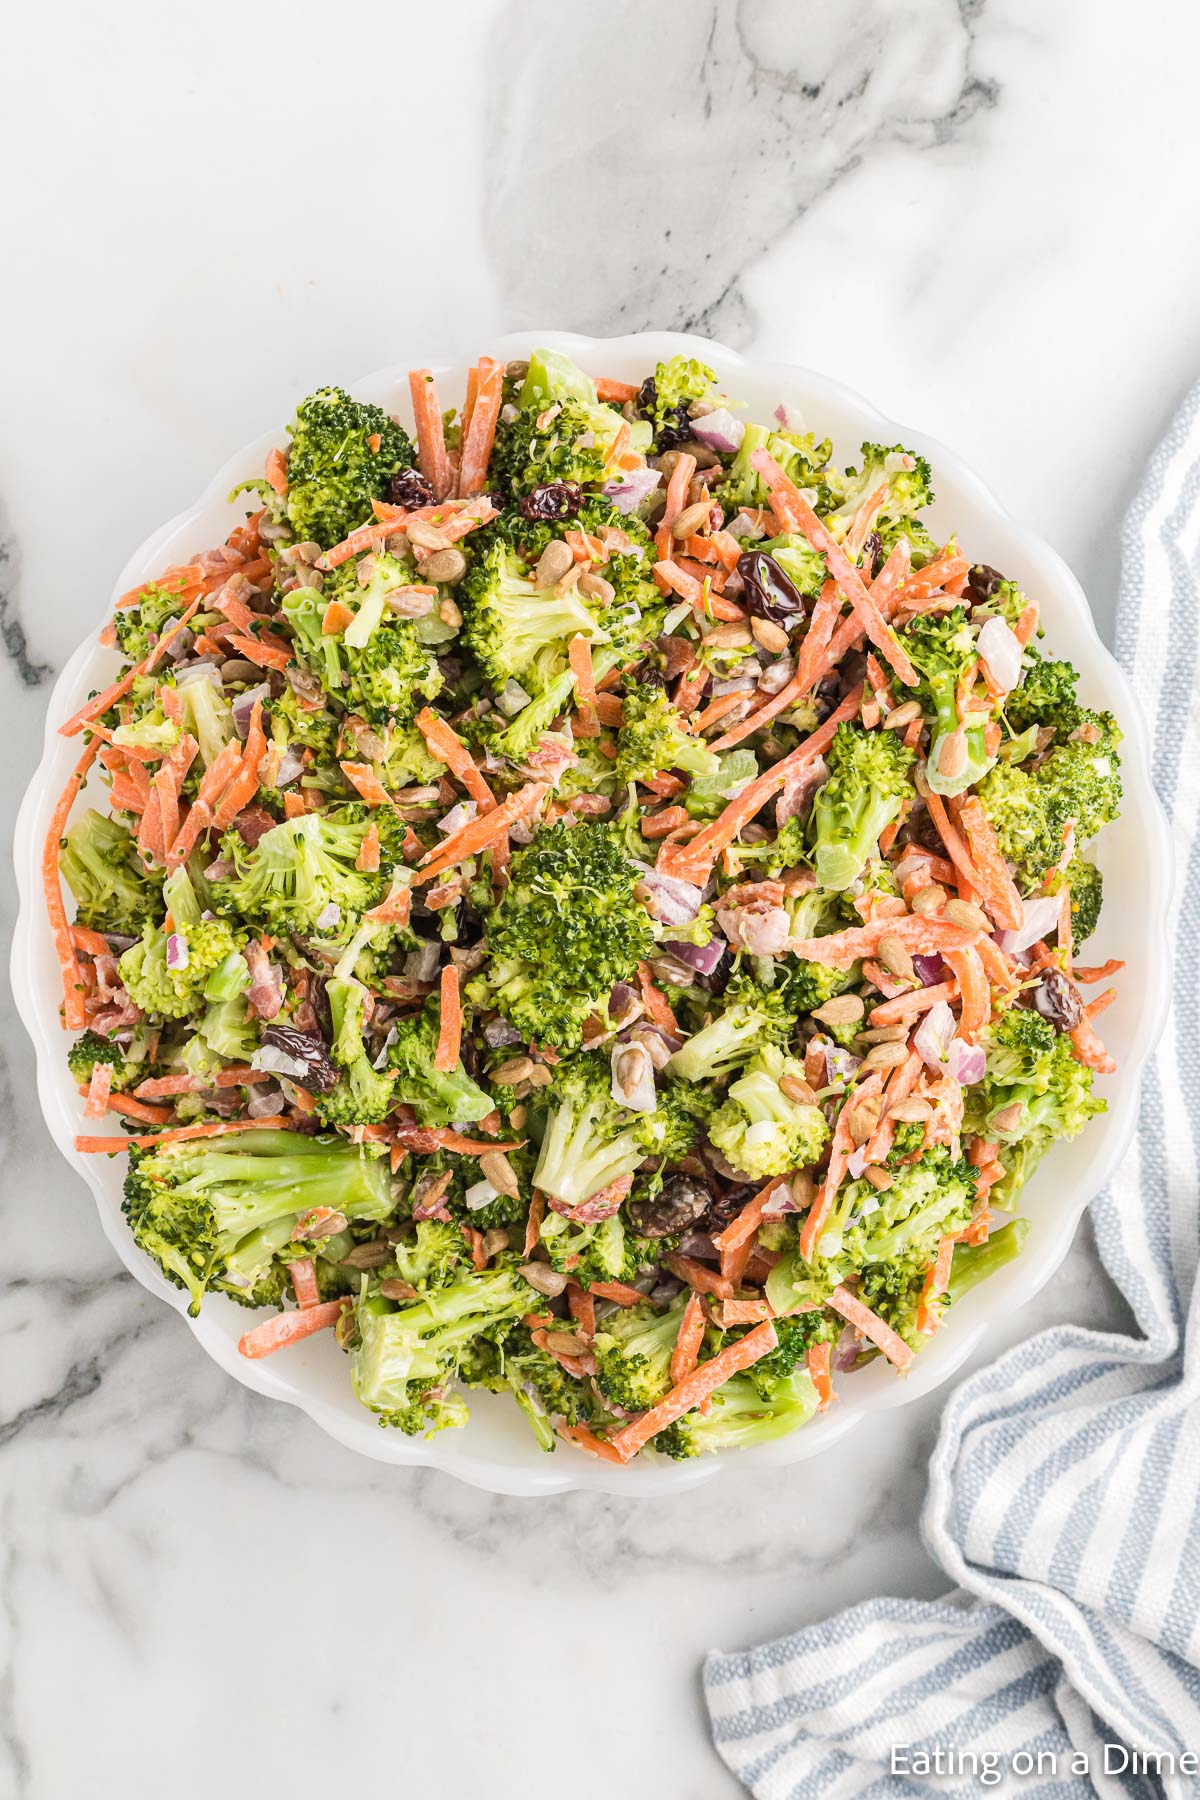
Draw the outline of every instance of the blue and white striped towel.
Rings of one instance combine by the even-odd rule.
[[[1125,524],[1117,651],[1149,718],[1169,721],[1154,747],[1154,779],[1171,821],[1179,874],[1170,925],[1176,973],[1173,1010],[1145,1077],[1140,1131],[1112,1186],[1092,1206],[1100,1255],[1135,1316],[1140,1338],[1064,1326],[1043,1333],[962,1384],[949,1401],[933,1461],[922,1527],[929,1550],[959,1587],[940,1604],[879,1599],[744,1655],[711,1654],[703,1672],[714,1737],[722,1758],[759,1800],[841,1796],[963,1795],[1011,1789],[1055,1796],[1200,1794],[1200,1325],[1197,1314],[1197,1170],[1200,1163],[1200,955],[1200,699],[1200,385],[1192,391],[1155,458]]]

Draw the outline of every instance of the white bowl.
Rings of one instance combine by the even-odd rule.
[[[679,352],[704,359],[753,417],[770,418],[781,399],[801,410],[808,426],[833,437],[838,462],[853,462],[861,440],[905,443],[929,457],[939,498],[931,516],[936,536],[957,532],[966,552],[1016,578],[1041,604],[1049,645],[1078,665],[1087,702],[1114,710],[1124,729],[1125,806],[1121,819],[1102,838],[1098,857],[1106,877],[1106,907],[1090,956],[1121,955],[1128,965],[1102,1030],[1120,1065],[1119,1077],[1100,1082],[1110,1108],[1080,1139],[1054,1149],[1022,1197],[1032,1225],[1024,1255],[966,1297],[903,1379],[880,1361],[842,1381],[837,1406],[787,1439],[733,1454],[675,1463],[650,1457],[618,1470],[566,1445],[542,1454],[512,1403],[488,1394],[473,1395],[471,1423],[425,1442],[382,1429],[351,1393],[346,1359],[325,1334],[262,1363],[243,1360],[235,1347],[248,1319],[244,1309],[213,1295],[190,1327],[201,1346],[235,1378],[258,1392],[295,1404],[340,1442],[375,1459],[402,1465],[431,1465],[485,1490],[529,1497],[582,1488],[622,1494],[671,1493],[712,1479],[729,1466],[743,1470],[797,1462],[828,1448],[871,1414],[904,1404],[948,1379],[980,1341],[993,1317],[1006,1316],[1044,1285],[1062,1261],[1084,1207],[1110,1177],[1134,1130],[1142,1068],[1162,1026],[1169,992],[1166,930],[1171,858],[1166,824],[1150,780],[1146,730],[1129,683],[1098,637],[1081,587],[1053,549],[1017,524],[959,459],[920,432],[896,425],[842,385],[800,368],[749,363],[736,353],[697,337],[654,332],[604,340],[545,332],[517,334],[485,346],[504,360],[526,355],[537,345],[559,346],[593,374],[639,380],[661,359]],[[80,1155],[72,1148],[83,1108],[65,1066],[58,971],[40,897],[39,859],[51,812],[80,748],[56,730],[90,692],[113,679],[114,655],[91,638],[70,657],[49,704],[43,758],[19,811],[13,851],[21,903],[11,957],[17,1006],[36,1047],[40,1103],[54,1141],[94,1193],[104,1230],[131,1274],[183,1314],[186,1301],[138,1250],[120,1214],[124,1160]],[[267,450],[284,439],[282,425],[233,456],[193,507],[166,524],[133,555],[116,584],[116,594],[224,538],[245,511],[225,498],[237,481],[260,473]],[[406,416],[409,407],[406,364],[354,383],[353,393]],[[461,399],[467,364],[449,359],[435,366],[444,401]]]

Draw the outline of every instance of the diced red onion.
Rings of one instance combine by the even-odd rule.
[[[170,933],[167,939],[166,952],[166,966],[173,971],[185,970],[189,964],[189,950],[186,938],[180,933]]]
[[[727,530],[741,541],[762,539],[766,534],[762,526],[757,520],[750,517],[744,510],[740,510],[730,522]]]
[[[1025,952],[1035,943],[1057,929],[1060,915],[1060,900],[1058,896],[1039,896],[1022,900],[1023,920],[1020,927],[996,934],[996,941],[1007,956]]]
[[[914,1046],[931,1072],[940,1075],[946,1073],[946,1059],[956,1028],[956,1022],[949,1006],[942,1000],[927,1011],[912,1040]]]
[[[341,908],[337,902],[330,901],[314,921],[315,927],[321,931],[331,930],[339,924],[341,919]]]
[[[680,1253],[703,1260],[712,1261],[718,1260],[718,1253],[710,1234],[702,1232],[691,1232],[686,1235],[680,1244]]]
[[[914,968],[923,986],[931,986],[940,982],[944,977],[945,965],[941,956],[936,953],[931,954],[915,954],[912,959]]]
[[[496,704],[506,717],[512,718],[529,703],[531,696],[514,678],[510,677],[497,697]]]
[[[490,1048],[503,1048],[522,1042],[521,1034],[505,1019],[499,1016],[485,1023],[482,1029],[482,1035]]]
[[[193,660],[178,669],[176,673],[176,685],[178,689],[205,680],[220,691],[223,686],[219,669],[213,657],[202,657]]]
[[[697,917],[702,900],[701,889],[680,879],[661,874],[656,870],[642,865],[641,883],[650,891],[649,911],[660,923],[672,927],[690,923]]]
[[[848,1082],[862,1060],[841,1046],[831,1041],[824,1041],[822,1045],[826,1068],[826,1082],[828,1086],[836,1082]]]
[[[167,660],[173,663],[178,663],[184,659],[195,642],[195,633],[188,627],[184,627],[173,636],[165,652]]]
[[[778,1217],[797,1210],[788,1182],[782,1179],[768,1196],[762,1207],[762,1217]]]
[[[473,800],[466,800],[458,803],[438,821],[438,827],[443,833],[450,834],[457,831],[474,819],[478,811],[478,803]]]
[[[661,483],[661,472],[642,465],[635,469],[625,472],[621,478],[606,483],[602,490],[618,511],[624,514],[631,514]]]
[[[437,973],[440,962],[440,947],[437,943],[423,939],[420,948],[409,953],[406,957],[403,974],[411,980],[423,982],[432,980]]]
[[[856,1366],[859,1353],[858,1337],[854,1327],[846,1324],[840,1334],[836,1345],[833,1360],[836,1371],[843,1373],[851,1372]]]
[[[295,745],[289,745],[281,758],[276,776],[276,786],[280,788],[288,785],[297,779],[303,771],[305,766],[301,749]]]
[[[744,422],[738,419],[726,409],[720,408],[692,421],[692,437],[698,442],[713,450],[733,454],[740,448],[745,432]]]
[[[995,685],[1008,694],[1020,681],[1023,651],[1021,643],[1007,623],[998,616],[987,619],[981,629],[977,641],[978,654],[985,663]]]
[[[963,1086],[972,1085],[983,1079],[986,1067],[986,1054],[981,1045],[970,1045],[957,1036],[950,1045],[948,1057],[948,1072]]]
[[[715,933],[707,945],[699,945],[673,941],[670,945],[671,954],[679,961],[703,975],[711,975],[716,969],[727,947],[725,940]]]
[[[763,672],[760,664],[754,659],[748,659],[738,665],[737,673],[727,678],[713,681],[711,691],[714,698],[737,692],[752,692],[756,687]]]
[[[609,994],[607,1006],[608,1014],[615,1027],[620,1028],[632,1022],[643,1010],[639,993],[631,984],[624,982],[617,982]]]
[[[248,735],[254,706],[257,700],[265,703],[269,696],[269,689],[265,683],[247,690],[235,697],[232,703],[232,710],[234,726],[238,736],[244,740]]]
[[[205,878],[214,881],[230,879],[235,873],[234,864],[228,858],[218,857],[204,869]]]
[[[805,428],[803,415],[797,407],[781,401],[774,410],[774,417],[784,430],[795,432],[803,432]]]
[[[259,1088],[254,1091],[245,1108],[249,1117],[264,1118],[278,1115],[286,1109],[287,1102],[282,1090],[275,1088]]]

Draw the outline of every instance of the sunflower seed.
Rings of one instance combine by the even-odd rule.
[[[882,938],[878,947],[879,960],[888,972],[909,981],[917,981],[912,959],[902,940],[897,935],[889,933]]]
[[[550,1298],[558,1297],[565,1289],[568,1281],[567,1276],[540,1262],[530,1262],[520,1266],[519,1272],[526,1282],[538,1292]]]
[[[945,903],[944,914],[946,919],[969,930],[990,931],[990,924],[986,914],[977,906],[954,896]]]

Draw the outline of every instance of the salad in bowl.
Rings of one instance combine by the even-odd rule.
[[[560,348],[505,362],[481,356],[460,395],[441,394],[429,368],[410,372],[411,425],[334,387],[314,392],[237,496],[245,516],[229,535],[123,593],[101,635],[122,666],[58,728],[82,753],[48,824],[41,870],[84,1157],[122,1157],[127,1232],[190,1308],[246,1307],[239,1354],[256,1362],[322,1333],[359,1401],[387,1430],[417,1437],[465,1426],[475,1392],[503,1395],[544,1452],[567,1442],[604,1463],[692,1458],[781,1439],[828,1409],[868,1363],[905,1373],[969,1291],[1018,1257],[1028,1230],[1014,1203],[1039,1161],[1105,1109],[1093,1079],[1115,1066],[1096,1028],[1122,963],[1087,958],[1103,895],[1091,847],[1119,813],[1121,728],[1042,638],[1038,596],[929,527],[934,471],[904,444],[864,443],[849,467],[785,405],[755,417],[700,358],[669,354],[630,380],[587,373]]]

